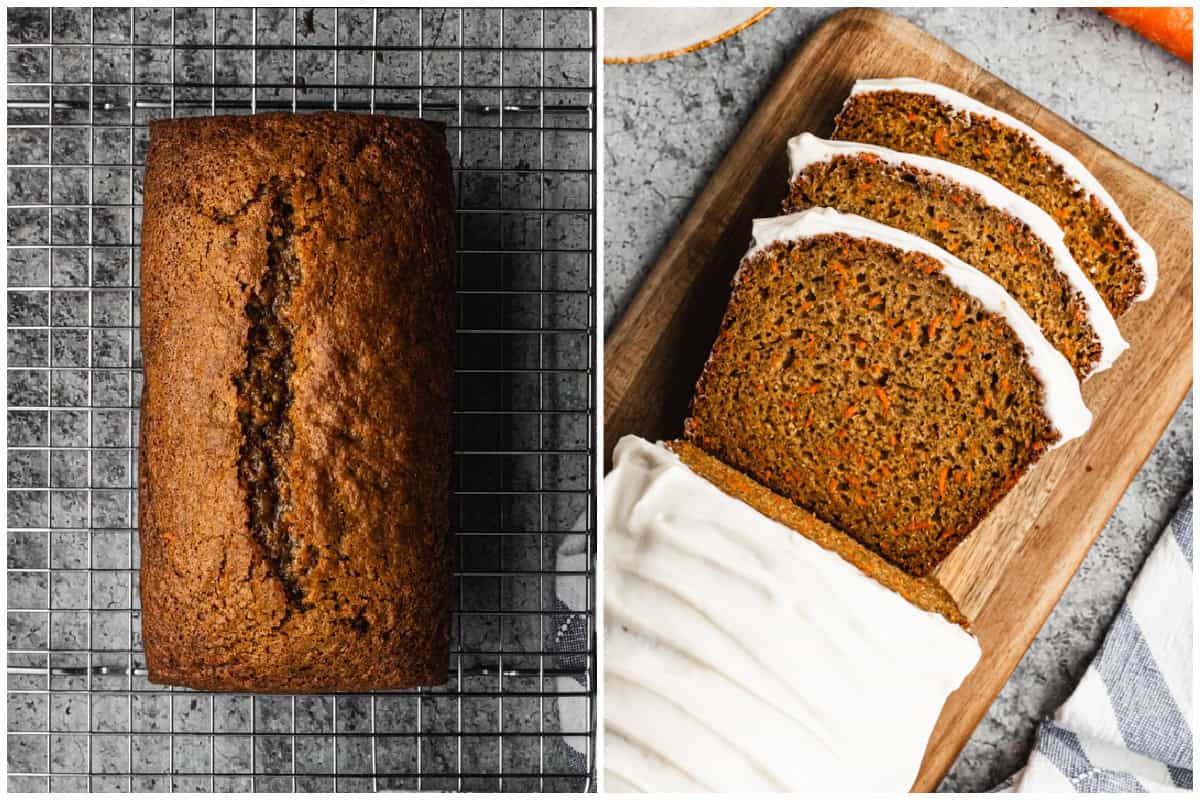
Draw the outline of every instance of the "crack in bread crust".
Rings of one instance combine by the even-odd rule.
[[[291,376],[294,370],[293,333],[286,314],[293,290],[302,279],[301,265],[294,248],[293,210],[282,187],[271,186],[271,209],[267,229],[267,266],[259,286],[249,293],[244,310],[250,325],[247,333],[245,370],[234,380],[238,393],[238,415],[243,440],[238,459],[238,478],[246,500],[250,530],[267,555],[267,560],[280,582],[291,605],[302,607],[304,594],[292,571],[292,541],[287,515],[290,508],[290,485],[283,465],[292,444],[292,428],[288,413],[292,400]]]

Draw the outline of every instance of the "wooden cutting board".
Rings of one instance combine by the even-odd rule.
[[[1189,201],[915,26],[878,10],[854,9],[832,16],[809,40],[782,73],[685,217],[607,342],[605,350],[605,459],[621,435],[633,433],[652,440],[679,437],[694,384],[714,338],[728,297],[730,279],[748,245],[752,218],[776,215],[787,188],[786,139],[805,130],[828,137],[833,118],[856,78],[913,76],[944,84],[1018,117],[1075,154],[1112,193],[1130,221],[1158,252],[1160,281],[1154,298],[1136,305],[1119,323],[1131,346],[1112,369],[1086,382],[1083,394],[1096,419],[1087,435],[1048,454],[935,573],[972,619],[984,653],[980,664],[947,704],[930,743],[914,790],[929,791],[936,787],[1043,624],[1093,542],[1184,397],[1192,380],[1192,209]]]

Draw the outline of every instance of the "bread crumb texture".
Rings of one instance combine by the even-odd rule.
[[[1101,342],[1087,317],[1087,303],[1060,271],[1048,246],[1021,220],[992,206],[977,192],[912,166],[887,164],[870,155],[852,157],[840,156],[830,161],[813,164],[794,177],[783,211],[792,212],[822,206],[866,217],[930,241],[996,280],[1036,322],[1052,345],[1068,359],[1080,379],[1087,376],[1101,360]]]
[[[878,145],[901,151],[926,155],[959,164],[985,174],[1045,210],[1062,227],[1069,250],[1104,299],[1114,317],[1123,315],[1142,291],[1145,278],[1132,240],[1104,205],[1085,190],[1025,133],[1006,126],[992,118],[956,111],[930,96],[898,91],[883,91],[853,95],[836,119],[832,138]]]
[[[1044,388],[1027,363],[1023,344],[1003,320],[941,275],[937,260],[870,240],[836,234],[771,245],[742,263],[718,337],[699,381],[685,430],[687,440],[848,534],[912,576],[926,576],[986,515],[1058,436],[1043,411]]]

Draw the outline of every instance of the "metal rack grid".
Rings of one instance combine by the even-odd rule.
[[[595,224],[595,15],[590,9],[26,9],[8,13],[8,371],[8,762],[10,791],[167,790],[581,790],[590,788],[595,726],[594,546],[596,413]],[[459,353],[456,421],[457,607],[449,685],[403,692],[287,697],[192,692],[149,684],[140,645],[137,572],[135,447],[141,382],[138,334],[138,232],[147,122],[157,117],[327,108],[419,116],[446,122],[459,202]]]

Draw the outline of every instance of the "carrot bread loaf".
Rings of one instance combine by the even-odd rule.
[[[847,533],[912,575],[925,576],[963,539],[1047,448],[1083,434],[1092,421],[1071,366],[998,283],[927,241],[861,217],[818,209],[754,222],[754,245],[741,264],[721,329],[697,386],[684,434],[692,443]]]
[[[709,458],[686,445],[672,444],[682,459],[663,446],[628,435],[617,444],[613,469],[602,486],[605,529],[605,789],[609,791],[774,791],[843,790],[906,791],[912,786],[929,737],[946,699],[978,662],[980,646],[962,626],[908,601],[879,581],[887,566],[866,574],[836,553],[853,551],[854,544],[833,545],[837,532],[812,519],[799,525],[801,532],[819,532],[820,545],[718,488],[727,485],[718,468],[716,485],[706,480]]]
[[[449,515],[454,320],[453,195],[449,159],[441,129],[415,120],[328,113],[310,116],[268,115],[163,121],[151,125],[142,238],[142,344],[144,367],[139,464],[142,631],[151,681],[209,690],[312,692],[384,689],[446,682],[453,573]]]
[[[1057,349],[1066,356],[1081,379],[1094,371],[1110,367],[1118,354],[1128,347],[1104,301],[1066,248],[1061,229],[1043,210],[984,175],[946,161],[853,142],[826,141],[806,133],[790,140],[788,149],[792,175],[789,196],[784,204],[785,212],[823,206],[866,217],[924,238],[948,251],[996,280],[1016,299]]]
[[[906,152],[922,154],[957,163],[983,173],[1041,207],[1060,223],[1070,249],[1116,317],[1122,316],[1134,301],[1147,299],[1154,291],[1157,275],[1156,257],[1152,249],[1132,228],[1110,195],[1074,156],[1019,120],[941,85],[910,78],[857,81],[836,120],[835,139],[875,144]]]

